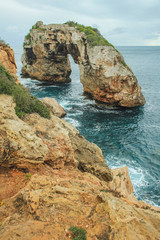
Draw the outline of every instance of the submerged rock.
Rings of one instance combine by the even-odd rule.
[[[26,37],[24,43],[24,52],[22,58],[23,67],[22,70],[22,75],[37,79],[41,81],[47,81],[55,83],[58,82],[69,82],[70,80],[71,68],[69,60],[69,53],[73,58],[75,63],[79,64],[80,74],[80,80],[83,84],[84,92],[88,94],[97,101],[113,106],[132,107],[141,106],[145,104],[145,100],[137,81],[137,80],[132,71],[126,64],[122,56],[111,44],[104,46],[92,46],[88,44],[86,35],[75,28],[65,24],[53,24],[45,25],[41,22],[37,22]]]

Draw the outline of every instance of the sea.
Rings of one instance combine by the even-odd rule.
[[[128,109],[116,108],[106,108],[101,106],[97,106],[94,100],[90,100],[83,96],[83,87],[80,81],[79,67],[74,62],[71,56],[70,58],[72,70],[71,79],[71,83],[52,85],[46,85],[45,83],[34,80],[22,78],[20,74],[22,65],[21,60],[22,48],[14,48],[18,72],[19,79],[24,86],[30,89],[31,93],[40,99],[44,97],[48,97],[55,98],[63,107],[67,112],[65,120],[73,124],[87,140],[96,144],[102,149],[104,157],[108,166],[112,169],[127,166],[129,170],[131,180],[133,184],[134,193],[137,198],[153,205],[160,207],[160,46],[151,47],[149,46],[117,46],[116,48],[121,52],[126,62],[131,68],[136,76],[141,87],[147,103],[142,107]]]

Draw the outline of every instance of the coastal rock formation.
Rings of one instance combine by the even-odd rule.
[[[73,235],[70,230],[71,226],[80,227],[86,230],[87,236],[87,240],[133,240],[138,239],[147,240],[156,240],[160,239],[160,209],[138,200],[133,196],[133,187],[129,175],[127,167],[111,170],[106,164],[101,150],[94,144],[89,142],[70,124],[52,114],[50,119],[44,118],[35,113],[25,115],[21,120],[15,113],[15,104],[11,96],[0,94],[0,239],[7,240],[16,240],[20,239],[25,240],[63,240],[73,239]]]
[[[5,44],[1,43],[0,44],[0,64],[4,66],[8,72],[12,75],[16,82],[17,83],[19,83],[19,80],[17,74],[16,76],[17,72],[17,68],[15,60],[14,55],[13,49],[9,48],[11,47]]]
[[[61,118],[65,116],[66,115],[66,111],[61,107],[63,106],[60,106],[56,100],[52,98],[44,97],[46,98],[44,98],[41,100],[44,105],[50,110],[52,114],[56,116]]]
[[[66,166],[78,167],[82,171],[87,171],[106,181],[112,180],[112,175],[111,171],[106,164],[101,150],[94,144],[87,141],[84,137],[80,136],[78,130],[64,120],[60,119],[53,115],[52,115],[50,120],[41,117],[37,114],[26,115],[23,120],[19,119],[15,113],[15,104],[11,96],[4,95],[0,95],[0,165],[4,167],[13,167],[28,168],[36,166],[36,165],[44,162],[57,169],[63,168]]]
[[[144,105],[145,101],[144,97],[141,92],[141,88],[138,84],[137,80],[132,71],[126,64],[122,56],[111,44],[104,46],[90,46],[87,41],[86,35],[75,28],[65,24],[53,24],[45,25],[41,22],[37,22],[31,29],[29,34],[25,37],[24,46],[24,52],[22,58],[23,67],[22,70],[22,75],[28,77],[34,78],[43,81],[56,83],[57,82],[69,82],[70,78],[71,68],[69,60],[69,53],[73,58],[75,63],[79,65],[80,73],[80,80],[83,85],[84,92],[99,102],[114,106],[131,107]]]

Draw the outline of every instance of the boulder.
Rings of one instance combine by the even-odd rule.
[[[57,101],[55,99],[46,97],[41,100],[44,105],[50,110],[52,114],[60,118],[64,117],[66,114],[66,112],[61,105],[59,105]]]

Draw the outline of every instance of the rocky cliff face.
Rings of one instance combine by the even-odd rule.
[[[64,120],[62,120],[53,115],[52,115],[50,120],[41,117],[37,114],[33,114],[27,115],[23,120],[19,119],[15,113],[15,104],[11,96],[4,95],[0,95],[0,165],[4,167],[12,167],[29,168],[41,163],[45,163],[57,169],[62,168],[62,169],[66,166],[70,166],[77,167],[83,171],[86,171],[94,174],[101,179],[108,181],[112,180],[112,175],[111,171],[105,163],[101,150],[94,144],[89,142],[79,134],[78,130]]]
[[[17,74],[16,76],[17,72],[17,67],[15,61],[13,49],[11,49],[8,45],[1,43],[0,44],[0,64],[2,64],[6,69],[13,77],[18,84],[19,82],[19,80]]]
[[[71,70],[69,59],[69,53],[74,58],[75,63],[79,64],[80,74],[80,81],[83,83],[84,93],[87,93],[99,102],[109,105],[127,107],[132,107],[144,105],[145,101],[144,97],[141,92],[141,88],[138,84],[137,80],[130,68],[125,63],[121,54],[111,46],[96,46],[92,47],[87,44],[87,40],[85,34],[65,24],[54,25],[56,24],[45,25],[41,22],[37,22],[35,26],[26,37],[24,43],[24,52],[22,58],[23,67],[22,72],[23,76],[28,76],[42,81],[59,82],[69,82]]]
[[[72,125],[61,119],[53,115],[50,120],[42,118],[37,114],[26,115],[23,120],[19,119],[15,114],[15,104],[11,96],[4,95],[0,95],[0,206],[0,239],[6,240],[11,239],[37,240],[41,239],[46,240],[52,239],[57,240],[66,239],[74,239],[69,229],[72,226],[81,227],[85,229],[87,233],[87,240],[100,240],[104,239],[117,240],[125,240],[145,239],[155,240],[160,238],[160,213],[159,209],[137,200],[134,196],[132,184],[126,167],[120,169],[110,170],[105,163],[101,150],[94,144],[87,141],[84,137],[80,136],[78,131]]]

